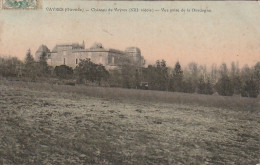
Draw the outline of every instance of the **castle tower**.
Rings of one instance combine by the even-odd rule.
[[[42,44],[38,49],[35,54],[35,60],[38,61],[39,61],[40,57],[43,53],[46,53],[47,57],[50,55],[50,51],[47,46]]]
[[[139,48],[135,47],[127,47],[125,51],[129,58],[131,59],[132,63],[133,64],[138,66],[142,66],[142,62],[141,59],[142,61],[141,57],[142,58],[141,54],[141,50]]]

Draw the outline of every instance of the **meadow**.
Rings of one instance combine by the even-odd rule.
[[[190,94],[170,92],[100,87],[58,85],[46,83],[40,83],[0,80],[0,164],[255,164],[260,163],[260,98],[243,98],[238,96],[228,97],[227,96]]]

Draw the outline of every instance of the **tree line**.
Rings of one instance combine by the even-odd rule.
[[[74,69],[65,65],[56,66],[55,68],[47,64],[47,54],[43,52],[38,61],[35,61],[30,51],[28,51],[24,60],[24,62],[16,58],[0,58],[0,76],[5,77],[24,77],[36,82],[38,78],[46,78],[48,79],[55,78],[61,81],[66,80],[70,80],[70,84],[87,84],[104,85],[112,87],[133,88],[143,89],[143,84],[147,84],[145,89],[178,92],[204,94],[211,95],[215,93],[225,96],[240,95],[244,97],[257,97],[259,93],[260,83],[260,62],[258,62],[252,67],[244,66],[241,70],[237,63],[232,62],[230,67],[228,68],[224,62],[219,68],[214,63],[209,70],[206,66],[200,66],[193,62],[187,65],[184,69],[178,61],[173,68],[168,67],[165,60],[157,60],[154,65],[148,65],[148,67],[139,67],[128,65],[124,65],[119,68],[108,71],[103,65],[94,63],[89,59],[80,60],[79,64]]]
[[[176,62],[174,68],[167,67],[166,61],[162,60],[157,60],[155,65],[150,65],[146,68],[143,68],[143,77],[145,81],[149,82],[149,89],[168,91],[190,93],[195,93],[211,95],[217,92],[219,95],[228,96],[236,95],[240,95],[244,97],[257,97],[259,93],[260,83],[260,62],[258,62],[251,68],[246,65],[240,70],[239,65],[232,61],[230,70],[224,62],[219,68],[214,63],[209,70],[206,66],[200,66],[195,63],[190,63],[186,68],[182,68],[179,62]]]

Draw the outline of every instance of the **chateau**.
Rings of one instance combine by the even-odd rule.
[[[47,46],[41,45],[38,49],[35,54],[35,59],[38,60],[40,56],[45,52],[47,56],[47,61],[49,65],[53,66],[66,65],[75,68],[80,61],[80,59],[84,59],[89,58],[93,62],[97,64],[102,64],[108,69],[114,69],[126,64],[134,66],[141,67],[145,65],[145,61],[142,55],[141,57],[141,52],[139,48],[135,47],[128,47],[123,51],[115,49],[105,49],[101,43],[97,43],[93,44],[90,48],[87,49],[86,50],[84,40],[82,44],[77,43],[65,44],[57,44],[51,51]]]

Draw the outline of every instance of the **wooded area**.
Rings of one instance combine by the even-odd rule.
[[[260,81],[260,62],[258,62],[252,67],[245,66],[241,69],[238,64],[239,63],[232,62],[230,68],[224,63],[219,67],[214,63],[209,70],[206,66],[202,66],[192,62],[187,67],[183,68],[179,62],[176,63],[174,68],[168,67],[165,60],[157,60],[154,65],[149,65],[146,67],[137,67],[130,65],[122,65],[120,68],[108,71],[103,65],[94,63],[89,59],[81,60],[75,69],[65,65],[56,66],[55,68],[47,64],[47,57],[45,53],[42,54],[39,61],[35,61],[30,51],[28,51],[24,60],[24,62],[14,57],[6,58],[1,58],[0,63],[0,76],[5,77],[15,77],[24,78],[29,81],[36,81],[42,78],[49,80],[56,79],[56,82],[60,83],[64,83],[68,85],[83,84],[90,85],[127,88],[144,89],[166,91],[204,94],[211,95],[217,92],[220,95],[226,96],[239,95],[246,97],[257,97],[259,93]],[[147,84],[144,87],[143,84]]]

